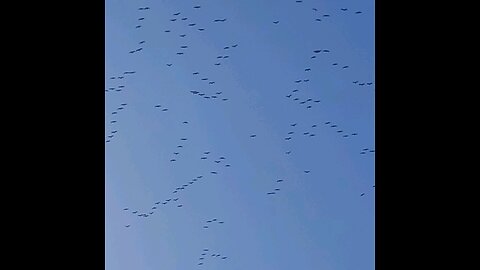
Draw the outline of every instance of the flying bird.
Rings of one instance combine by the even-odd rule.
[[[277,24],[279,23],[279,21],[275,21],[272,23]]]
[[[342,11],[347,11],[349,9],[345,8],[341,8]]]

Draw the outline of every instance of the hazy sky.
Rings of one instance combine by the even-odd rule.
[[[106,0],[105,95],[106,176],[105,254],[107,270],[139,269],[250,269],[273,270],[311,269],[360,270],[374,268],[375,230],[374,152],[375,146],[374,1],[334,0],[323,1],[263,0],[222,1],[218,0]],[[173,194],[174,190],[194,179],[194,183]],[[214,218],[225,223],[211,222],[205,230],[206,221]],[[204,248],[210,249],[205,256],[200,256]],[[280,187],[274,196],[266,194]],[[171,198],[167,204],[154,204]],[[189,91],[197,91],[206,95],[200,96]],[[137,216],[154,211],[147,217]],[[123,75],[126,70],[137,73]],[[223,22],[213,22],[217,19],[227,19]]]

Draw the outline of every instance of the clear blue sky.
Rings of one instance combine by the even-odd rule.
[[[374,169],[375,130],[374,1],[334,0],[323,1],[265,0],[224,1],[218,0],[137,0],[106,0],[105,71],[105,129],[106,145],[105,254],[107,270],[139,269],[250,269],[273,270],[311,269],[360,270],[374,268],[375,252],[375,178]],[[204,176],[173,195],[172,191],[201,175]],[[209,249],[202,265],[198,266],[203,248]],[[215,218],[225,223],[211,222],[205,230],[206,221]],[[147,218],[136,215],[153,211]],[[266,194],[280,187],[274,196]],[[222,92],[217,98],[204,98]],[[171,198],[167,204],[154,204]],[[200,96],[189,91],[198,91],[206,95]],[[227,256],[224,260],[211,254]],[[299,91],[286,98],[295,88]],[[123,75],[126,70],[137,73]],[[217,19],[228,19],[223,22],[213,22]]]

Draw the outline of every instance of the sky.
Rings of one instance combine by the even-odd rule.
[[[334,0],[323,1],[267,0],[224,1],[220,0],[105,0],[105,270],[139,269],[247,269],[278,270],[305,269],[344,270],[375,269],[375,40],[374,1]]]

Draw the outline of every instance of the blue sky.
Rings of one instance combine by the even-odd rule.
[[[374,1],[302,1],[245,0],[241,1],[199,0],[189,1],[107,0],[105,18],[106,29],[105,44],[105,133],[106,139],[105,174],[105,247],[106,269],[289,269],[374,269],[375,213],[374,169],[375,130]],[[204,248],[210,249],[199,267],[201,253]],[[223,223],[211,222],[208,229],[202,227],[214,217]],[[189,185],[175,194],[171,192],[184,184]],[[266,195],[275,188],[282,189],[274,195]],[[136,216],[153,211],[147,218]],[[202,97],[189,91],[205,93]],[[166,205],[156,203],[171,199]],[[227,256],[224,260],[211,254]],[[225,23],[212,21],[226,18]],[[123,75],[126,70],[137,73]],[[137,10],[148,5],[149,10]],[[128,52],[142,47],[140,52]],[[298,104],[311,98],[306,104]]]

